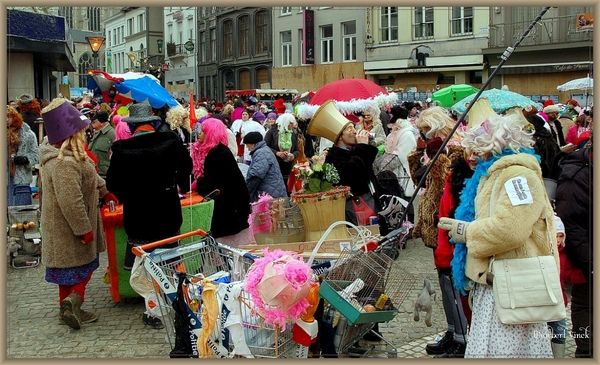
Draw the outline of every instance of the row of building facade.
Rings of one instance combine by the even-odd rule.
[[[559,93],[555,87],[569,80],[593,74],[593,29],[580,30],[577,26],[577,14],[593,14],[593,7],[554,7],[549,9],[523,38],[524,33],[542,11],[541,7],[349,7],[49,7],[37,12],[36,16],[63,18],[66,25],[64,43],[57,52],[69,61],[44,66],[40,77],[51,81],[34,80],[28,85],[14,85],[9,77],[9,98],[27,88],[38,97],[52,98],[66,75],[70,87],[86,87],[89,70],[96,67],[111,73],[134,71],[151,73],[159,78],[167,90],[177,97],[187,97],[191,91],[198,97],[223,100],[226,90],[260,88],[310,90],[315,91],[326,83],[344,78],[367,78],[386,88],[418,99],[448,85],[464,83],[480,87],[498,66],[508,47],[519,45],[496,74],[489,86],[499,88],[506,84],[513,91],[542,98],[550,97],[564,101],[578,91]],[[41,56],[31,49],[32,57],[27,56],[18,34],[11,34],[11,12],[31,11],[27,9],[9,9],[9,67],[19,66],[21,72],[38,73]],[[100,53],[99,64],[95,66],[85,35],[103,35],[106,39]]]

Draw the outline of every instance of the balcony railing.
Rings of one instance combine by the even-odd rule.
[[[593,31],[576,31],[576,15],[569,15],[560,17],[548,18],[544,18],[534,26],[527,36],[523,40],[520,45],[527,46],[588,41],[593,41]],[[531,21],[499,24],[494,24],[490,25],[489,34],[489,48],[512,46],[530,25]]]

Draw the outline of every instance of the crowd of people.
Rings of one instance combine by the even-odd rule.
[[[434,357],[564,357],[565,321],[552,324],[552,340],[535,333],[546,333],[546,323],[511,325],[501,324],[494,309],[494,295],[485,275],[490,259],[527,257],[554,254],[564,280],[571,281],[571,331],[577,345],[575,357],[592,357],[592,271],[591,220],[593,108],[582,109],[575,100],[568,100],[563,109],[549,101],[539,111],[533,106],[514,108],[499,116],[486,98],[477,101],[460,127],[454,129],[458,117],[435,103],[405,102],[378,111],[369,110],[342,117],[330,136],[309,134],[311,120],[302,119],[291,111],[258,102],[200,100],[193,106],[181,99],[179,106],[156,109],[142,102],[124,106],[87,99],[71,101],[61,97],[41,103],[26,93],[7,106],[8,173],[7,178],[7,205],[15,205],[14,187],[31,184],[37,168],[44,171],[40,182],[43,236],[42,262],[46,268],[46,280],[59,285],[59,318],[75,330],[98,319],[96,314],[83,310],[86,284],[99,264],[99,254],[106,249],[98,201],[122,203],[128,248],[178,235],[182,221],[180,195],[194,191],[204,196],[217,189],[221,192],[215,196],[211,230],[218,241],[235,247],[253,240],[249,224],[251,205],[266,194],[273,198],[286,198],[300,189],[293,166],[319,154],[336,167],[340,185],[349,186],[351,193],[379,213],[383,206],[369,185],[374,181],[376,159],[391,157],[399,159],[404,200],[418,194],[417,215],[410,206],[407,219],[415,224],[411,234],[432,249],[433,263],[437,269],[447,329],[440,341],[426,345],[425,352]],[[547,230],[556,230],[558,245],[548,248]],[[350,200],[346,208],[346,220],[357,223]],[[518,202],[517,182],[530,197]],[[544,184],[554,181],[557,193],[550,197]],[[132,269],[134,256],[127,250],[125,269]],[[152,318],[144,318],[145,323],[152,324]]]

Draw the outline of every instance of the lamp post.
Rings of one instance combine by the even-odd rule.
[[[98,36],[100,37],[85,37],[85,38],[89,45],[93,53],[94,63],[94,69],[98,69],[98,53],[105,41],[105,37],[104,37]]]

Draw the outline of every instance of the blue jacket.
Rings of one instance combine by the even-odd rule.
[[[250,153],[252,160],[246,178],[246,183],[250,197],[250,201],[254,202],[258,200],[261,193],[266,193],[274,198],[287,197],[287,191],[276,157],[263,140],[255,145],[254,149]]]

